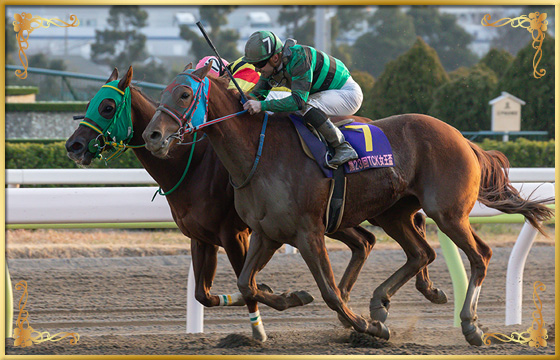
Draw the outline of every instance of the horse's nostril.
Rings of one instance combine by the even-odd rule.
[[[153,131],[150,135],[150,139],[153,140],[160,140],[162,138],[162,134],[158,131]]]
[[[83,145],[80,143],[76,142],[71,145],[71,149],[75,151],[79,151],[79,150],[83,149]]]
[[[66,148],[68,153],[80,154],[80,153],[84,151],[85,147],[84,143],[83,143],[80,141],[74,141],[70,143],[68,143],[66,144]]]

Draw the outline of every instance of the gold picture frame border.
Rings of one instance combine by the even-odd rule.
[[[277,0],[265,5],[270,6],[293,5],[420,5],[463,6],[487,6],[500,5],[509,6],[534,5],[529,1],[511,0],[513,1],[501,0],[488,1],[480,0],[468,1],[463,0],[439,1],[372,1],[354,0],[344,1],[338,0],[314,1]],[[0,0],[2,18],[6,17],[6,6],[82,6],[93,5],[108,6],[115,5],[114,0],[85,0],[79,2],[75,0]],[[156,3],[152,0],[120,0],[118,5],[134,5],[157,6],[173,5],[177,6],[228,5],[263,6],[263,2],[254,0],[229,1],[215,0],[192,0],[187,4],[180,0],[167,0]],[[384,356],[337,355],[333,356],[317,355],[303,355],[296,358],[311,359],[331,358],[338,359],[358,358],[393,359],[411,358],[412,357],[398,355]],[[4,126],[0,127],[0,139],[1,143],[0,162],[2,166],[0,176],[5,185],[5,106],[1,106],[0,115]],[[173,355],[172,359],[240,359],[240,355]],[[558,121],[560,117],[560,81],[555,82],[555,138],[560,140],[560,130],[558,126]],[[124,355],[73,355],[71,356],[57,356],[75,359],[123,359],[138,358],[138,356]],[[560,267],[560,246],[555,248],[555,295],[560,294],[560,282],[558,278]],[[24,358],[18,355],[5,355],[6,340],[4,326],[1,326],[1,354],[3,359],[14,360]],[[259,359],[295,359],[294,355],[243,355],[244,358]],[[463,359],[472,359],[473,355],[452,355],[446,356],[439,355],[435,356],[418,356],[412,358]],[[560,17],[560,1],[556,0],[539,1],[538,5],[549,5],[555,7],[555,20]],[[558,352],[556,356],[544,355],[522,356],[511,356],[511,358],[549,359],[558,358]],[[560,50],[559,41],[555,39],[555,69],[559,69],[560,61]],[[556,152],[555,169],[560,168],[560,142],[556,142]],[[5,222],[2,222],[2,240],[0,244],[0,249],[5,255]],[[477,355],[475,359],[503,359],[504,355]],[[0,276],[6,279],[6,257],[2,256],[2,266],[0,266]],[[0,91],[0,98],[5,103],[5,72],[1,74],[4,85]],[[148,359],[169,359],[168,355],[147,355],[141,357]],[[555,322],[559,319],[559,302],[555,300]],[[33,355],[32,359],[53,359],[50,355]],[[5,67],[5,47],[1,47],[1,63]],[[554,25],[556,38],[560,33],[560,25],[557,20]],[[0,322],[5,323],[5,311],[0,311]],[[1,202],[5,205],[5,192],[0,195]],[[556,198],[560,197],[560,189],[556,187]],[[3,206],[0,210],[5,219],[5,206]],[[5,287],[2,286],[2,300],[5,296]],[[560,235],[557,231],[555,236],[560,244]],[[557,217],[556,226],[560,223],[560,217]],[[556,171],[556,183],[560,176]],[[2,35],[5,36],[5,29],[1,29]],[[558,330],[555,330],[555,337],[558,338]],[[555,211],[560,208],[557,203]]]

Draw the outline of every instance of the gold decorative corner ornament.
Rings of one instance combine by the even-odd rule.
[[[28,41],[30,36],[33,31],[39,28],[48,28],[52,25],[59,27],[76,27],[79,25],[79,21],[76,15],[70,15],[70,19],[71,23],[67,23],[59,19],[54,18],[52,19],[48,19],[38,16],[33,17],[31,13],[23,13],[14,15],[15,22],[13,22],[14,30],[17,34],[16,37],[19,47],[19,57],[25,71],[16,70],[16,76],[24,80],[27,76],[28,61],[25,52],[29,46]]]
[[[537,290],[544,291],[547,287],[541,282],[537,280],[534,284],[533,301],[537,309],[532,313],[533,321],[531,327],[522,333],[514,332],[509,336],[499,333],[485,333],[483,336],[483,340],[486,345],[491,345],[491,338],[495,338],[500,342],[516,342],[522,344],[529,344],[530,347],[546,347],[547,345],[546,339],[548,339],[547,331],[544,327],[545,323],[542,316],[542,303],[538,295]]]
[[[533,74],[536,79],[540,78],[546,74],[546,70],[544,69],[537,70],[538,65],[542,57],[542,43],[544,40],[548,25],[548,21],[546,21],[547,15],[546,13],[533,12],[528,15],[524,15],[514,18],[503,18],[494,22],[490,22],[491,18],[491,14],[486,14],[481,21],[482,26],[500,27],[511,23],[511,26],[515,28],[520,27],[527,29],[532,35],[533,40],[532,47],[537,50],[533,58],[533,67],[534,69]]]
[[[56,342],[71,336],[70,344],[76,344],[79,339],[79,334],[62,332],[51,336],[48,332],[38,332],[31,327],[27,318],[29,314],[25,308],[28,296],[27,287],[27,281],[21,281],[14,286],[18,291],[23,290],[23,294],[19,301],[19,313],[13,335],[14,341],[14,346],[23,347],[27,347],[47,341]]]

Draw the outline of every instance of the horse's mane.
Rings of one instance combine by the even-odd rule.
[[[157,107],[158,106],[158,102],[157,102],[151,98],[151,97],[144,93],[143,92],[139,87],[133,85],[129,85],[130,89],[135,91],[143,98],[147,101],[153,105]]]
[[[230,79],[227,74],[224,75],[220,77],[217,77],[213,75],[209,74],[207,77],[219,86],[223,88],[225,93],[234,98],[234,100],[240,101],[241,97],[240,93],[235,88],[231,89],[228,89]]]

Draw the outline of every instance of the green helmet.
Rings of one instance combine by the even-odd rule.
[[[268,59],[275,54],[281,52],[283,45],[280,39],[273,33],[269,31],[257,31],[250,36],[245,47],[245,55],[242,60],[252,64],[260,62]]]

